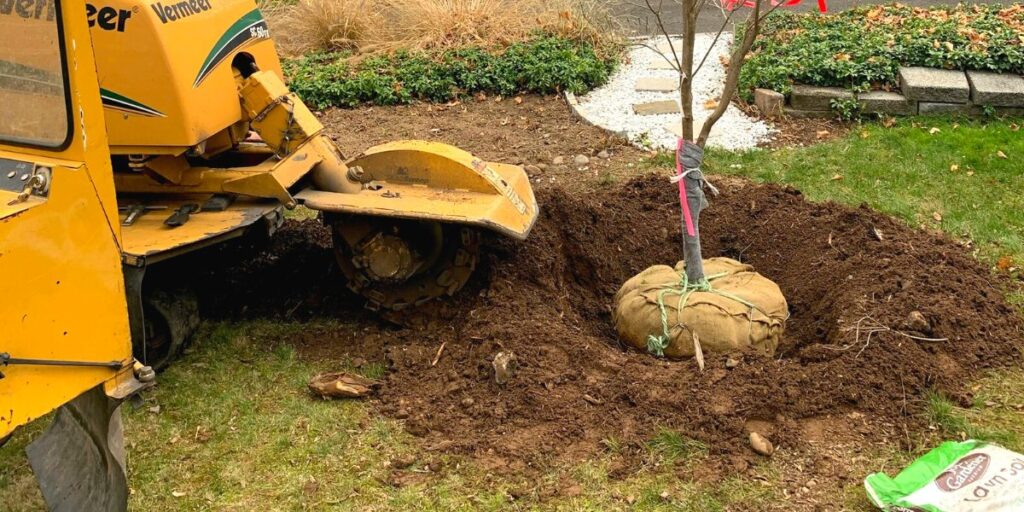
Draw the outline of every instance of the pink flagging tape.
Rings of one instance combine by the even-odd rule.
[[[690,208],[686,197],[685,184],[685,180],[681,177],[684,171],[679,156],[683,147],[683,139],[679,138],[677,144],[677,148],[675,153],[675,157],[677,176],[681,176],[678,182],[680,202],[685,223],[687,233],[689,237],[694,237],[696,234],[692,219]]]

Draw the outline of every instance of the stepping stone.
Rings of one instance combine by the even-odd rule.
[[[842,88],[810,86],[806,85],[794,85],[792,89],[790,104],[793,109],[808,111],[831,111],[831,100],[850,100],[854,99],[853,93]]]
[[[970,87],[965,73],[961,71],[944,70],[921,67],[900,67],[899,73],[901,92],[908,99],[913,101],[947,103],[966,103],[970,95]]]
[[[677,90],[679,85],[678,80],[674,78],[648,77],[645,77],[640,79],[636,82],[635,89],[637,91],[664,92],[671,92]]]
[[[1024,78],[1015,74],[1004,74],[991,72],[973,71],[967,71],[967,77],[970,87],[970,97],[972,102],[979,105],[985,105],[997,107],[1024,107]]]
[[[672,47],[674,46],[676,50],[676,54],[680,52],[682,48],[682,41],[677,39],[672,39],[671,42],[665,41],[660,42],[656,47],[659,51],[663,52],[672,53]]]
[[[862,112],[867,113],[875,113],[895,115],[912,115],[917,113],[915,109],[916,104],[908,101],[903,95],[894,92],[880,91],[871,91],[858,94],[857,97]]]
[[[662,101],[658,101],[636,104],[632,105],[634,112],[638,115],[647,115],[668,114],[681,113],[681,108],[676,100],[664,100]]]
[[[677,120],[679,121],[674,121],[664,125],[664,128],[673,134],[678,138],[682,138],[682,120]]]
[[[648,66],[648,69],[655,70],[668,70],[677,71],[673,59],[670,54],[667,61],[664,57],[656,57],[652,64]]]

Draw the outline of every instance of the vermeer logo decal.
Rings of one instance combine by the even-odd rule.
[[[270,37],[266,22],[258,8],[254,9],[239,19],[219,38],[214,47],[204,61],[197,74],[193,87],[197,87],[209,74],[216,66],[230,56],[236,50],[259,40],[266,39]]]
[[[127,21],[132,16],[133,12],[138,12],[136,7],[132,10],[118,9],[111,7],[97,7],[92,4],[86,4],[86,10],[89,27],[98,27],[103,30],[111,31],[124,32]]]
[[[53,0],[0,0],[0,14],[7,15],[14,14],[22,18],[43,19],[44,17],[48,21],[53,21],[55,18],[55,5]]]
[[[210,0],[188,0],[165,5],[161,2],[157,2],[151,5],[152,9],[155,11],[161,22],[165,24],[203,12],[210,10],[212,7]]]
[[[948,470],[939,475],[935,482],[940,489],[947,492],[953,492],[973,483],[981,478],[987,470],[990,463],[990,456],[981,452],[976,454],[967,456],[959,460]]]

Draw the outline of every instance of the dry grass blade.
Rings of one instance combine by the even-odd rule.
[[[469,46],[500,48],[528,39],[537,32],[589,43],[598,49],[618,42],[616,25],[599,0],[302,0],[294,4],[284,0],[265,0],[261,5],[280,48],[286,56],[295,56],[317,50],[352,50],[363,54],[401,49],[422,50],[444,50]]]
[[[380,0],[302,0],[292,3],[282,0],[269,0],[261,4],[279,49],[286,56],[295,56],[318,50],[364,50],[381,41],[387,22],[383,15]]]

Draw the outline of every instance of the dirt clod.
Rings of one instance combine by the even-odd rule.
[[[919,311],[914,310],[908,316],[907,321],[907,325],[910,330],[925,334],[931,334],[932,330],[931,325],[927,318]]]
[[[492,364],[494,371],[495,382],[500,385],[506,384],[515,374],[518,368],[518,359],[514,352],[500,352],[494,356]]]

